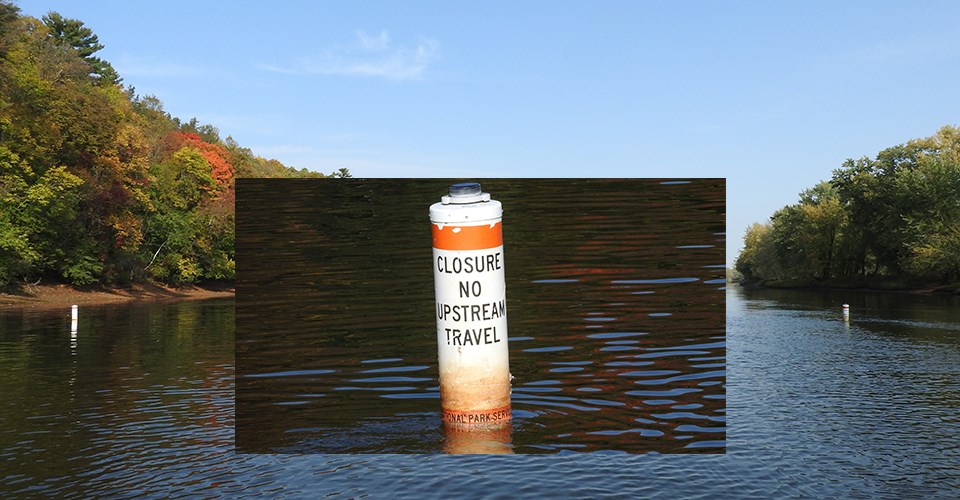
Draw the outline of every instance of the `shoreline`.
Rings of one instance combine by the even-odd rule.
[[[206,283],[174,287],[152,283],[141,283],[124,286],[77,286],[62,284],[19,285],[0,289],[0,310],[69,308],[73,304],[88,305],[115,304],[133,302],[154,302],[209,299],[210,298],[235,297],[235,286],[233,282],[211,282]]]
[[[955,287],[951,285],[927,286],[911,288],[907,287],[897,287],[885,288],[881,286],[859,286],[827,285],[821,284],[817,285],[769,284],[752,284],[734,283],[743,288],[751,289],[817,291],[817,292],[846,291],[862,293],[881,293],[948,296],[953,295],[960,295],[960,287]]]

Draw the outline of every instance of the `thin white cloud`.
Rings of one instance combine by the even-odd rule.
[[[417,80],[421,78],[428,67],[440,57],[440,43],[433,39],[421,37],[414,46],[397,46],[393,44],[388,32],[382,30],[379,34],[371,35],[361,31],[357,33],[355,41],[348,45],[331,47],[316,56],[303,58],[291,65],[281,66],[263,64],[259,65],[260,69],[289,75],[330,75],[375,77],[393,80]]]

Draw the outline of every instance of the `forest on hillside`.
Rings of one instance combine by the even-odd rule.
[[[826,181],[802,192],[798,203],[783,207],[771,216],[768,223],[750,225],[744,237],[744,247],[734,266],[745,283],[779,286],[807,286],[819,284],[846,286],[883,286],[891,288],[936,285],[957,285],[960,280],[960,129],[946,125],[930,137],[917,139],[882,150],[875,158],[849,159]]]
[[[238,177],[324,177],[315,172],[287,167],[278,161],[261,158],[229,137],[222,140],[216,127],[171,117],[157,97],[137,95],[133,87],[126,87],[111,63],[95,56],[103,47],[95,33],[80,20],[68,19],[52,11],[40,19],[22,15],[18,7],[7,0],[0,0],[0,286],[21,283],[50,282],[119,284],[151,280],[172,284],[234,278],[234,179]],[[332,176],[349,177],[347,169],[341,169]]]

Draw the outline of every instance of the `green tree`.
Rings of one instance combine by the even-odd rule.
[[[147,218],[145,253],[152,253],[144,270],[156,279],[176,283],[191,283],[206,278],[220,279],[232,278],[235,268],[233,261],[233,207],[232,188],[226,196],[220,192],[211,174],[212,167],[199,150],[188,146],[180,149],[166,161],[152,167],[150,195],[156,209],[155,213]]]
[[[954,127],[943,127],[932,137],[914,140],[881,151],[875,159],[848,160],[841,169],[835,171],[832,180],[863,246],[858,253],[861,273],[866,272],[872,260],[873,272],[894,275],[920,275],[922,266],[918,262],[930,262],[929,253],[933,241],[948,241],[953,221],[960,220],[960,130]],[[917,260],[913,258],[921,247],[927,257]]]
[[[58,12],[50,12],[42,18],[43,23],[48,27],[50,36],[60,44],[73,48],[81,58],[87,58],[104,48],[96,35],[79,20],[63,18]]]
[[[874,159],[847,160],[840,169],[835,170],[830,183],[821,183],[801,193],[799,203],[783,207],[774,214],[768,226],[752,226],[745,239],[745,249],[737,261],[738,269],[746,281],[825,280],[837,277],[895,278],[899,282],[926,280],[953,282],[960,280],[960,128],[946,126],[933,135],[881,150]]]
[[[960,280],[960,223],[955,223],[941,232],[931,234],[914,246],[907,262],[907,268],[914,274],[921,277],[939,278],[943,283],[954,283]]]
[[[158,208],[162,211],[191,211],[198,207],[204,196],[215,191],[216,186],[211,174],[211,167],[198,150],[188,147],[184,147],[172,155],[169,160],[154,166],[150,170],[152,179],[150,197],[159,204]]]
[[[111,64],[92,55],[104,48],[96,34],[81,21],[74,19],[68,19],[56,12],[50,12],[42,18],[43,23],[48,27],[49,35],[59,46],[72,48],[90,67],[90,72],[101,84],[116,85],[120,83],[121,79]]]
[[[8,0],[0,0],[0,56],[2,56],[4,52],[5,42],[6,36],[14,30],[14,26],[20,20],[20,8]]]
[[[760,283],[784,278],[783,268],[778,258],[774,243],[771,224],[763,224],[755,223],[747,228],[744,238],[744,246],[735,263],[735,269],[741,276],[743,281],[751,283]]]
[[[769,226],[753,227],[748,234],[751,240],[751,252],[763,252],[763,259],[754,258],[751,272],[742,274],[749,279],[772,280],[792,279],[807,280],[828,280],[836,273],[838,256],[845,249],[842,241],[848,231],[847,219],[835,188],[827,182],[821,182],[814,187],[801,192],[799,203],[783,207],[772,216]]]
[[[22,177],[8,173],[0,176],[0,283],[6,284],[16,277],[24,278],[40,276],[46,273],[55,273],[82,284],[96,281],[97,259],[78,251],[78,242],[87,243],[88,239],[83,236],[74,223],[80,206],[82,180],[62,166],[49,169],[31,184]],[[0,161],[8,172],[16,158],[7,152],[4,159]]]
[[[846,216],[835,188],[827,182],[821,182],[814,187],[801,193],[799,207],[800,217],[799,238],[806,260],[804,264],[809,274],[818,279],[830,279],[833,273],[840,240],[846,227]]]

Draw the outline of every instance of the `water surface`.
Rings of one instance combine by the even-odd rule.
[[[236,454],[233,436],[233,300],[81,308],[77,342],[71,341],[69,311],[1,311],[0,325],[0,494],[22,496],[179,496],[380,497],[449,497],[471,492],[471,496],[501,498],[528,495],[676,498],[955,498],[960,490],[960,319],[960,298],[871,293],[745,292],[733,286],[726,291],[728,315],[728,419],[726,455],[674,455],[560,451],[549,455],[482,456],[420,455]],[[849,325],[840,319],[840,303],[851,303],[853,313]]]

